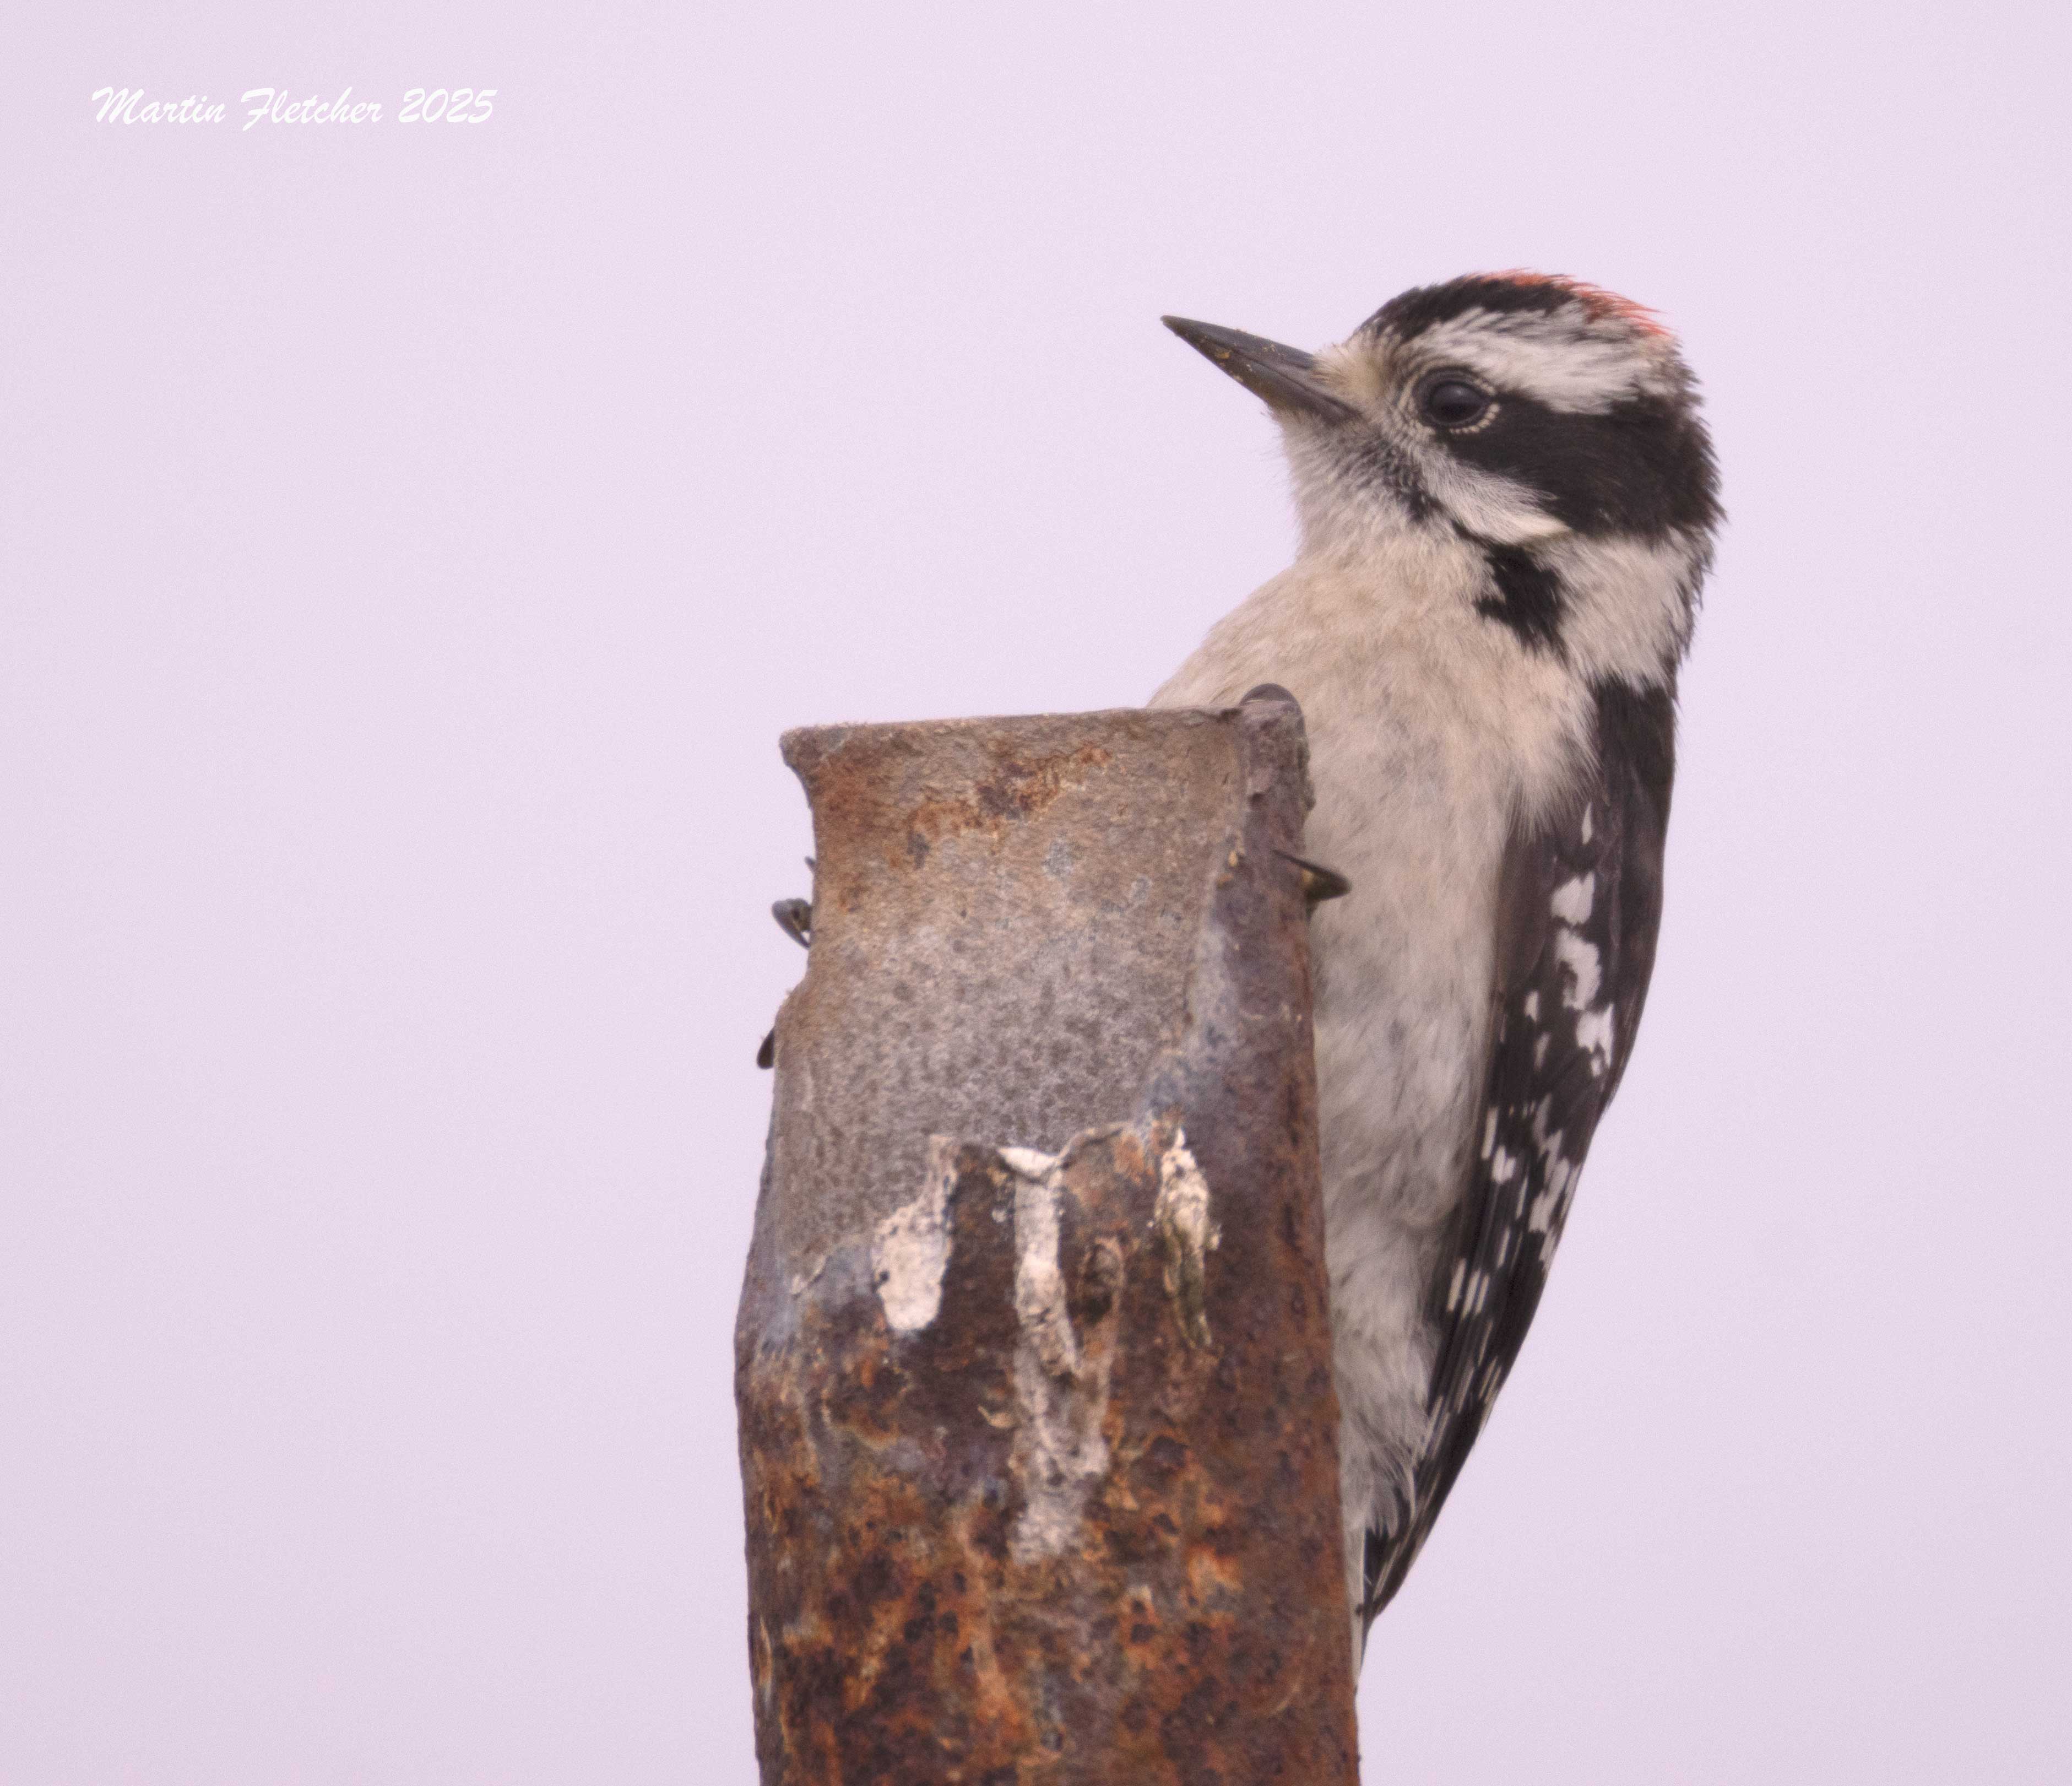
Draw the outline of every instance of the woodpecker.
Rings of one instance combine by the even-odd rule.
[[[1350,884],[1312,915],[1314,1018],[1348,1580],[1355,1653],[1410,1569],[1491,1408],[1536,1308],[1591,1138],[1629,1060],[1655,953],[1674,753],[1676,682],[1720,517],[1715,463],[1693,380],[1671,334],[1645,308],[1580,281],[1513,271],[1407,290],[1338,344],[1314,355],[1236,331],[1170,316],[1166,326],[1265,401],[1284,438],[1301,530],[1297,559],[1216,624],[1152,704],[1227,707],[1262,682],[1291,691],[1306,718],[1315,800],[1305,848]]]

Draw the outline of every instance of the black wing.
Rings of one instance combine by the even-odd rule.
[[[1661,901],[1663,853],[1674,762],[1674,693],[1610,682],[1597,689],[1597,762],[1569,811],[1510,840],[1498,903],[1496,1010],[1490,1062],[1466,1196],[1433,1288],[1433,1318],[1444,1335],[1429,1393],[1429,1424],[1406,1529],[1368,1532],[1363,1615],[1369,1625],[1402,1583],[1484,1422],[1536,1311],[1589,1140],[1629,1058],[1653,965]]]

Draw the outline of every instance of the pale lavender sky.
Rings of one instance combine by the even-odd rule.
[[[1584,274],[1660,307],[1708,384],[1732,518],[1692,666],[1661,961],[1643,1034],[1520,1369],[1366,1669],[1364,1742],[1375,1782],[2038,1782],[2068,1778],[2067,1014],[2067,30],[2061,8],[1791,6],[594,9],[552,23],[504,7],[18,7],[0,66],[0,1786],[745,1782],[752,1777],[729,1340],[770,1092],[753,1051],[800,961],[767,906],[804,888],[806,813],[775,742],[793,723],[1132,703],[1291,549],[1283,477],[1259,406],[1157,326],[1173,310],[1314,345],[1409,283],[1518,264]],[[378,125],[241,127],[245,88],[381,100]],[[229,101],[219,126],[95,125],[97,87]],[[395,122],[411,86],[495,88],[482,126]]]

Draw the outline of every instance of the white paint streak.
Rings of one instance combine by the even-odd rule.
[[[1180,1130],[1160,1162],[1160,1189],[1154,1210],[1154,1225],[1166,1249],[1166,1286],[1184,1335],[1195,1345],[1206,1347],[1212,1342],[1206,1311],[1206,1255],[1219,1245],[1220,1231],[1211,1217],[1209,1187]]]
[[[1085,1348],[1073,1329],[1059,1256],[1061,1203],[1068,1195],[1058,1157],[1024,1148],[1005,1148],[999,1156],[1015,1175],[1016,1308],[1019,1331],[1013,1372],[1019,1418],[1013,1449],[1013,1467],[1023,1488],[1024,1508],[1009,1536],[1010,1554],[1023,1563],[1059,1555],[1077,1541],[1088,1495],[1109,1466],[1109,1451],[1103,1434],[1113,1342],[1112,1326],[1097,1345]]]
[[[1020,1177],[1039,1180],[1046,1178],[1057,1165],[1059,1156],[1046,1154],[1030,1148],[1008,1146],[997,1149],[999,1157]]]
[[[1026,1149],[1000,1149],[1001,1157],[1017,1175],[1014,1209],[1017,1261],[1015,1286],[1016,1314],[1024,1336],[1033,1345],[1046,1371],[1067,1376],[1078,1368],[1078,1352],[1066,1304],[1065,1286],[1059,1261],[1060,1233],[1059,1204],[1064,1192],[1057,1172],[1058,1158]]]
[[[943,1282],[952,1245],[945,1219],[948,1197],[955,1177],[952,1154],[956,1143],[939,1137],[931,1137],[927,1187],[919,1196],[880,1223],[872,1247],[874,1279],[888,1324],[895,1333],[910,1333],[928,1327],[939,1311]]]

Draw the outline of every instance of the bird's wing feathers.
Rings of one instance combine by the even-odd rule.
[[[1443,1336],[1430,1387],[1427,1433],[1407,1529],[1368,1533],[1363,1613],[1370,1623],[1400,1585],[1484,1422],[1536,1308],[1587,1146],[1626,1066],[1651,972],[1660,907],[1663,853],[1673,765],[1674,695],[1612,682],[1597,689],[1597,762],[1568,811],[1515,834],[1508,846],[1498,903],[1496,1007],[1488,1077],[1459,1219],[1432,1287],[1434,1319]]]

